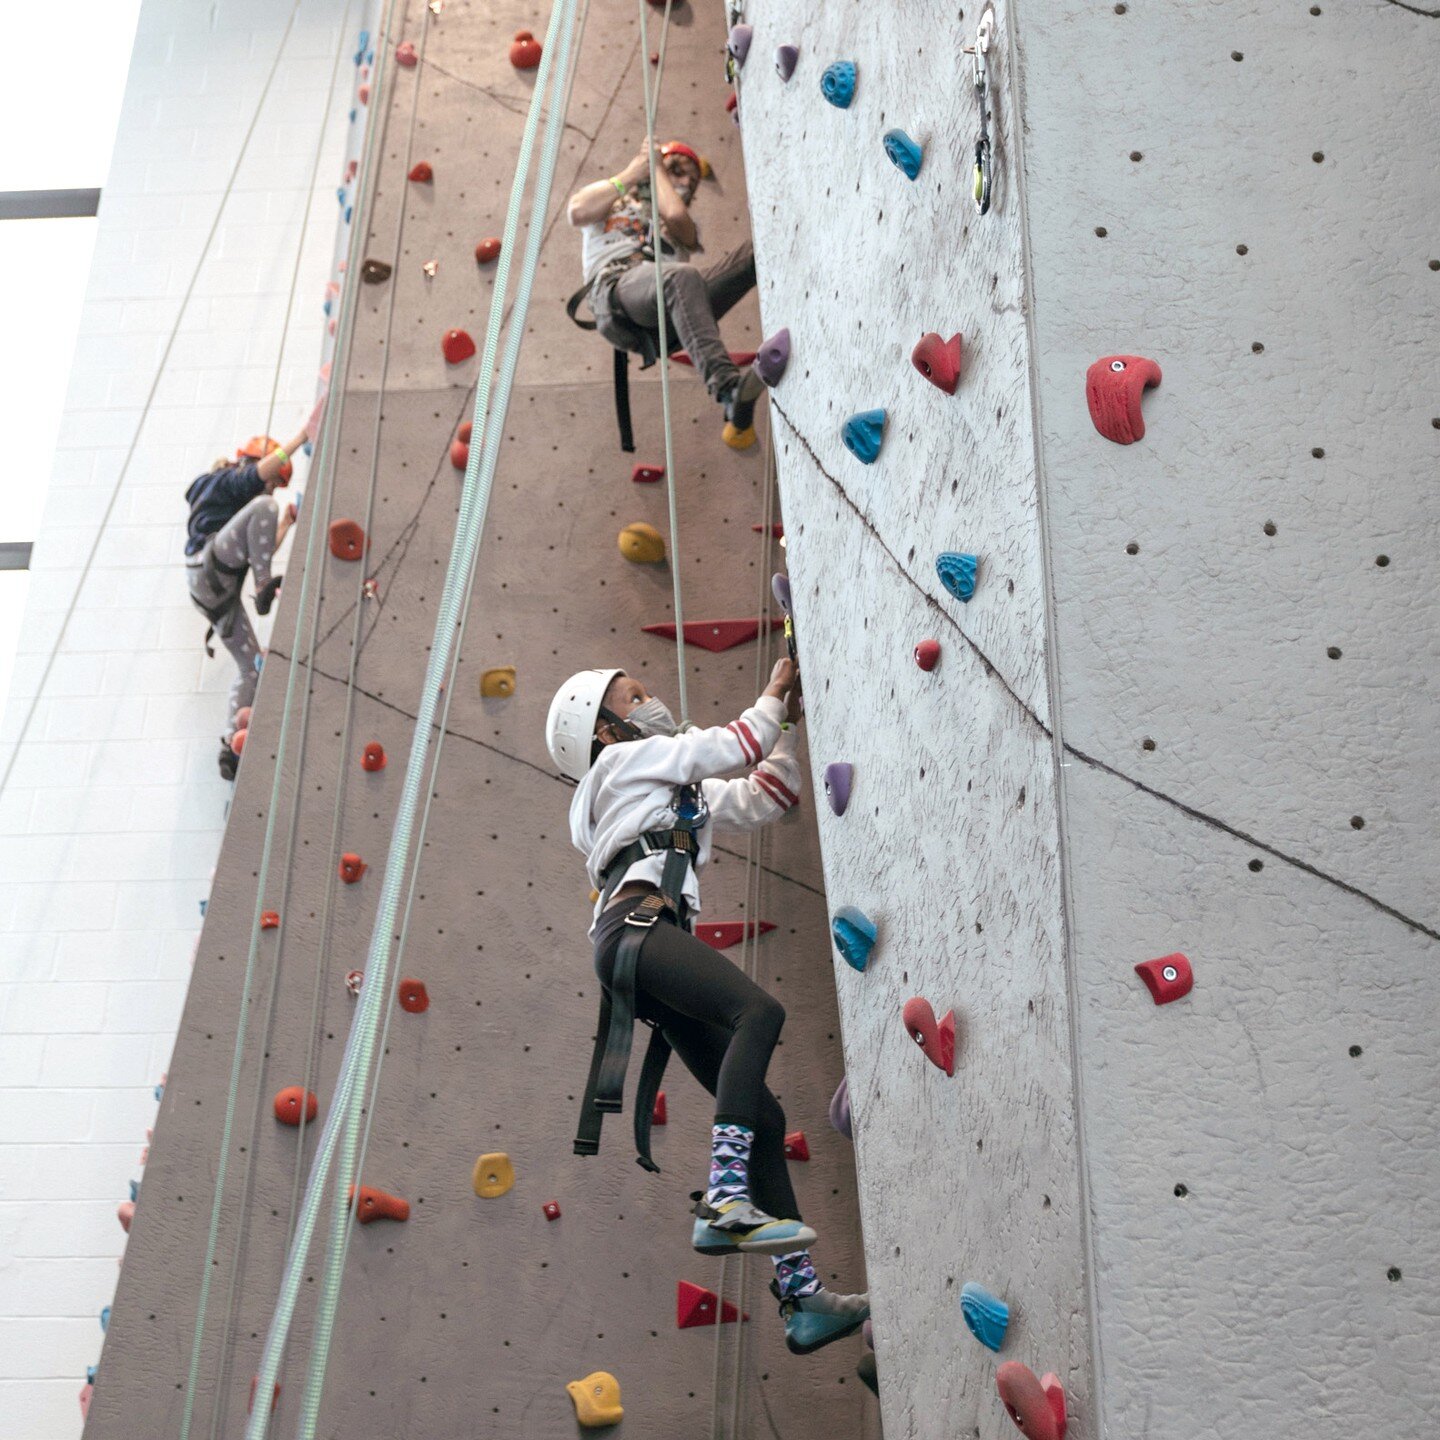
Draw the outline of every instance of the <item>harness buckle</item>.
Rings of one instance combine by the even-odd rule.
[[[642,929],[650,928],[668,912],[668,907],[660,894],[652,894],[645,897],[626,918],[624,924]]]

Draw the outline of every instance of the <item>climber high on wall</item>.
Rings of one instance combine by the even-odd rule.
[[[269,436],[254,436],[238,449],[235,460],[219,457],[184,492],[190,511],[185,549],[188,588],[192,600],[211,624],[205,638],[208,653],[210,633],[217,634],[235,661],[238,672],[230,688],[227,722],[221,740],[219,767],[222,779],[234,780],[239,756],[233,747],[238,712],[252,703],[258,680],[259,645],[242,602],[242,586],[247,570],[254,573],[256,613],[267,614],[280,588],[281,578],[271,574],[271,561],[297,515],[294,503],[281,508],[272,492],[288,484],[292,474],[290,454],[304,445],[310,433],[307,425],[284,447]]]
[[[836,1295],[823,1288],[807,1250],[817,1235],[800,1221],[784,1152],[786,1116],[764,1080],[786,1014],[782,1006],[727,959],[690,933],[700,902],[698,875],[710,858],[712,825],[750,831],[778,818],[798,804],[800,770],[795,751],[801,699],[796,667],[784,658],[776,663],[766,692],[731,725],[679,730],[667,706],[621,669],[579,671],[557,691],[547,717],[546,744],[559,769],[578,784],[570,809],[571,834],[599,894],[591,934],[602,991],[601,1021],[575,1150],[592,1155],[598,1148],[601,1112],[620,1108],[634,1018],[654,1026],[636,1101],[636,1137],[642,1165],[657,1170],[649,1154],[649,1121],[662,1069],[671,1048],[716,1101],[708,1188],[695,1194],[693,1248],[704,1254],[743,1252],[771,1254],[788,1347],[806,1354],[858,1330],[869,1315],[868,1295]],[[714,779],[753,766],[743,778]]]
[[[656,198],[660,219],[667,339],[684,346],[711,396],[724,407],[726,422],[722,438],[734,449],[754,445],[753,408],[764,386],[753,370],[736,366],[721,339],[718,322],[756,285],[753,246],[747,241],[703,271],[689,260],[702,246],[689,208],[710,166],[690,145],[673,141],[657,147]],[[649,186],[649,158],[643,150],[619,173],[585,186],[570,197],[567,210],[570,225],[581,231],[584,286],[571,301],[571,315],[581,300],[588,300],[599,333],[620,351],[641,354],[644,367],[658,359],[660,343]]]

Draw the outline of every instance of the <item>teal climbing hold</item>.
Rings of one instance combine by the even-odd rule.
[[[105,1306],[100,1313],[100,1326],[103,1333],[108,1331],[108,1326],[111,1315],[111,1306]]]
[[[937,558],[936,567],[939,578],[947,591],[962,602],[967,602],[974,596],[977,577],[978,557],[966,553],[944,552]]]
[[[132,1203],[138,1203],[140,1190],[140,1183],[132,1178],[129,1182],[129,1197]]]
[[[975,1282],[966,1282],[962,1288],[961,1303],[962,1314],[967,1326],[975,1337],[990,1350],[998,1352],[1004,1342],[1009,1320],[1009,1309],[1006,1303]]]
[[[887,131],[883,137],[883,143],[888,159],[913,182],[918,176],[923,160],[923,147],[915,141],[903,130],[897,128]]]
[[[863,973],[867,967],[869,955],[876,941],[877,925],[857,907],[845,906],[837,910],[832,921],[832,936],[836,947],[849,965],[856,970]]]
[[[826,67],[821,78],[822,93],[827,101],[838,108],[847,109],[853,101],[857,80],[857,69],[855,63],[850,61],[836,61]]]
[[[882,445],[887,413],[884,409],[874,409],[853,415],[845,423],[842,429],[842,439],[847,448],[864,464],[872,464],[878,456]]]

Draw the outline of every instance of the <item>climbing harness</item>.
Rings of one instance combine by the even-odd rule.
[[[963,51],[973,57],[974,87],[980,111],[980,132],[975,146],[973,174],[973,198],[979,215],[986,215],[990,207],[992,176],[992,151],[990,135],[991,107],[988,56],[995,29],[994,5],[987,4],[981,15],[974,44]]]
[[[208,538],[198,559],[187,562],[187,570],[198,570],[212,592],[223,593],[233,587],[233,593],[229,599],[218,605],[206,605],[191,596],[192,601],[209,622],[203,641],[207,656],[213,658],[215,652],[210,640],[218,634],[223,641],[229,636],[242,601],[242,584],[249,567],[228,567],[215,556],[213,537]]]
[[[710,817],[699,785],[677,786],[674,799],[675,823],[669,830],[646,832],[611,859],[602,874],[601,912],[632,866],[657,853],[666,855],[658,893],[646,896],[629,912],[617,951],[610,987],[602,987],[596,1037],[574,1148],[577,1155],[597,1155],[604,1114],[623,1111],[623,1088],[632,1046],[636,1009],[636,974],[641,950],[653,926],[662,920],[690,930],[688,907],[683,892],[698,850],[697,834]],[[659,1027],[646,1020],[652,1028],[635,1098],[634,1127],[637,1161],[647,1172],[660,1173],[650,1151],[650,1133],[655,1101],[672,1048]]]

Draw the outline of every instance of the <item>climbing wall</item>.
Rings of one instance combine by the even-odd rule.
[[[914,3],[884,14],[773,3],[751,10],[755,35],[740,89],[766,332],[789,326],[795,353],[773,404],[815,765],[854,765],[849,810],[820,816],[828,894],[875,920],[879,938],[863,974],[837,963],[888,1435],[1013,1434],[995,1390],[997,1360],[1059,1373],[1074,1436],[1432,1432],[1440,1413],[1430,1335],[1437,1312],[1435,973],[1437,566],[1433,476],[1439,451],[1434,67],[1438,19],[1417,6],[1310,6],[1001,5],[992,59],[996,169],[991,213],[977,217],[969,192],[978,116],[968,56],[980,9]],[[914,996],[957,1011],[956,1076],[947,1079],[907,1037],[901,1009]],[[1125,446],[1098,434],[1087,404],[1086,371],[1099,360],[1098,387],[1122,397],[1107,426],[1129,439],[1126,391],[1154,360],[1164,379],[1142,399],[1144,436]],[[964,334],[964,377],[951,398],[911,368],[910,349],[925,331]],[[956,1294],[968,1279],[1009,1302],[1009,1331],[994,1357],[967,1331]],[[867,468],[841,444],[847,416],[889,410],[880,456]],[[975,597],[962,605],[936,574],[942,550],[979,556]],[[881,136],[898,126],[925,147],[913,184],[886,159]],[[858,62],[850,108],[825,103],[820,73],[834,60]],[[786,42],[801,52],[788,85],[770,63]],[[917,669],[911,647],[938,640],[937,668]],[[1156,960],[1158,1005],[1135,967]]]
[[[666,527],[663,487],[631,483],[632,462],[662,463],[659,388],[653,372],[634,383],[638,454],[623,456],[616,441],[608,347],[571,327],[562,303],[579,281],[578,240],[562,219],[568,191],[620,168],[644,140],[638,22],[634,12],[593,18],[582,54],[546,244],[452,700],[400,974],[424,985],[429,1008],[392,1015],[362,1182],[409,1202],[409,1219],[355,1229],[319,1433],[561,1437],[578,1433],[566,1383],[601,1369],[618,1376],[626,1417],[617,1434],[879,1436],[878,1404],[855,1376],[860,1336],[804,1360],[787,1354],[768,1293],[769,1262],[708,1261],[689,1250],[688,1192],[704,1182],[711,1104],[676,1064],[666,1081],[667,1124],[655,1131],[659,1177],[634,1166],[627,1116],[611,1122],[598,1160],[570,1153],[598,999],[587,943],[588,885],[568,838],[569,793],[543,749],[543,717],[556,685],[582,665],[620,663],[674,700],[675,646],[640,629],[671,618],[671,569],[627,563],[615,538],[634,519]],[[547,17],[518,3],[398,1],[370,97],[380,131],[378,170],[357,199],[365,249],[351,257],[343,304],[355,307],[353,339],[337,370],[338,464],[333,495],[302,514],[89,1419],[93,1437],[179,1434],[246,957],[256,910],[274,911],[279,928],[261,930],[191,1433],[240,1435],[306,1170],[355,1008],[346,973],[363,965],[462,483],[449,452],[458,424],[470,418],[478,359],[447,365],[440,342],[452,327],[482,339],[494,266],[476,265],[476,242],[499,234],[532,79],[506,60],[512,34]],[[790,1012],[771,1080],[810,1153],[793,1171],[824,1275],[845,1290],[865,1285],[851,1148],[825,1121],[843,1067],[813,806],[809,800],[752,854],[743,839],[720,843],[706,889],[707,921],[775,923],[747,960]],[[766,513],[764,455],[721,446],[717,411],[690,372],[677,371],[674,393],[680,527],[671,547],[691,618],[757,616],[783,552],[752,528]],[[671,31],[661,125],[709,154],[717,171],[695,209],[712,259],[748,233],[739,137],[724,108],[723,16],[709,7],[681,10]],[[699,723],[728,720],[756,696],[761,646],[688,653],[691,713]],[[312,577],[320,609],[296,617],[308,525],[359,523],[370,539],[363,565],[325,556]],[[276,1402],[275,1434],[294,1430],[310,1332],[307,1283]],[[678,1328],[677,1284],[719,1290],[751,1316],[745,1324]],[[268,879],[256,894],[287,680],[300,662]],[[297,1154],[297,1131],[276,1123],[271,1099],[291,1084],[315,1091],[320,1113]],[[471,1188],[478,1156],[501,1154],[513,1165],[514,1186],[490,1199]],[[733,344],[754,346],[759,323],[753,299],[726,323]],[[483,699],[482,675],[513,665],[513,693]],[[413,69],[383,62],[397,40],[416,46]],[[394,266],[379,284],[359,280],[364,257]],[[353,885],[336,873],[348,854],[370,867]],[[368,743],[385,748],[386,769],[361,769]],[[405,178],[423,160],[431,180]]]

